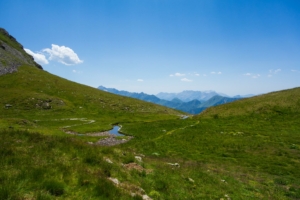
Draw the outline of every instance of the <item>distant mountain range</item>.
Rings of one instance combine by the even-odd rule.
[[[184,102],[188,102],[194,100],[198,100],[201,102],[207,101],[208,100],[215,96],[219,96],[233,98],[246,98],[251,97],[256,95],[251,94],[245,95],[238,95],[231,97],[225,94],[216,92],[211,90],[207,91],[199,91],[185,90],[185,91],[178,93],[167,93],[163,92],[159,93],[156,95],[158,98],[166,100],[171,101],[175,98],[176,98]]]
[[[201,102],[207,101],[208,100],[214,96],[218,95],[220,94],[216,93],[215,91],[205,91],[203,92],[199,91],[195,91],[188,90],[178,93],[165,93],[163,92],[159,93],[156,95],[158,98],[170,101],[176,98],[184,102],[188,102],[193,100],[197,100]],[[220,96],[224,96],[222,95],[220,95]]]
[[[160,93],[156,95],[151,95],[144,93],[134,93],[126,91],[121,90],[121,91],[114,88],[107,88],[103,86],[99,86],[98,89],[115,94],[130,97],[157,104],[182,111],[192,114],[198,114],[204,110],[209,107],[227,103],[243,98],[243,96],[234,96],[236,97],[223,96],[219,94],[214,91],[203,91],[205,92],[197,91],[184,91],[180,93]]]

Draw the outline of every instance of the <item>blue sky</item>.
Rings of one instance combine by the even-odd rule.
[[[213,90],[230,95],[258,94],[300,86],[300,0],[279,0],[169,0],[62,0],[41,1],[29,0],[0,0],[0,27],[4,28],[20,42],[29,53],[33,54],[46,71],[70,80],[93,87],[97,87],[101,85],[134,92],[145,92],[151,94],[155,94],[159,92],[180,92],[184,90]]]

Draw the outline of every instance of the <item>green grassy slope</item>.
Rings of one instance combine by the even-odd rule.
[[[299,88],[288,90],[280,91],[211,108],[193,119],[164,121],[153,123],[139,123],[126,125],[124,130],[133,133],[139,139],[138,143],[130,144],[130,148],[134,148],[147,155],[156,168],[160,168],[166,180],[173,180],[164,182],[165,186],[164,190],[175,198],[188,193],[190,197],[197,199],[216,199],[225,198],[225,194],[234,199],[300,199],[300,128],[299,124],[300,116],[300,92]],[[171,169],[166,163],[180,163],[180,168]],[[189,181],[188,178],[192,178],[194,182]],[[143,135],[139,134],[143,129]]]
[[[198,116],[205,117],[211,117],[217,115],[221,117],[233,116],[246,115],[253,115],[257,114],[262,115],[276,114],[293,113],[300,113],[300,87],[292,89],[274,92],[250,98],[239,100],[237,102],[225,104],[225,105],[213,107],[206,110]]]
[[[299,124],[300,114],[300,88],[271,93],[211,108],[197,116],[183,120],[179,118],[180,112],[160,106],[130,98],[115,95],[66,80],[34,67],[23,65],[17,72],[0,76],[0,199],[141,199],[145,194],[155,199],[300,199],[300,128]],[[127,143],[110,147],[91,145],[86,142],[94,142],[104,137],[92,137],[66,134],[63,129],[80,133],[97,132],[110,129],[112,124],[122,123],[122,132],[135,137]],[[115,184],[110,180],[117,180],[120,184]],[[137,160],[135,156],[142,157]]]
[[[73,118],[86,118],[90,120],[95,120],[94,124],[88,126],[74,127],[74,131],[86,132],[106,130],[110,128],[111,124],[115,124],[120,122],[142,120],[149,121],[172,118],[177,118],[180,113],[170,109],[130,98],[123,97],[100,91],[96,89],[69,81],[35,68],[28,66],[24,66],[19,68],[18,72],[11,74],[4,75],[0,77],[1,93],[0,99],[1,111],[0,117],[3,118],[0,122],[0,127],[5,128],[19,126],[20,119],[24,119],[29,120],[26,128],[40,131],[44,128],[34,121],[37,120],[44,120],[48,121],[56,119]],[[6,104],[12,105],[12,107],[5,109]]]

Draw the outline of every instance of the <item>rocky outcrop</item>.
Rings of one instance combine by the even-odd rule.
[[[23,46],[19,43],[18,43],[16,39],[8,33],[5,29],[1,28],[0,29],[0,76],[4,74],[16,72],[19,66],[24,65],[30,65],[36,67],[43,70],[42,66],[35,62],[32,56],[28,54],[24,51]]]
[[[99,141],[95,143],[95,145],[108,146],[112,146],[128,142],[130,140],[134,137],[130,136],[127,136],[126,140],[125,138],[121,139],[118,139],[116,136],[110,135],[111,136],[104,139],[100,140]]]

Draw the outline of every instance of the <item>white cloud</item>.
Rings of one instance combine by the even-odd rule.
[[[244,74],[243,75],[251,77],[255,79],[260,77],[261,75],[260,74],[246,73]]]
[[[281,71],[281,69],[278,69],[274,70],[274,73],[277,73]]]
[[[195,76],[200,76],[200,74],[196,73],[195,72]]]
[[[42,51],[45,52],[49,54],[49,60],[55,60],[61,63],[66,65],[70,65],[79,64],[83,62],[83,60],[80,60],[76,53],[70,48],[69,47],[54,45],[56,44],[52,44],[52,48],[51,49],[47,48]]]
[[[169,75],[172,77],[175,76],[180,77],[181,76],[185,76],[185,74],[182,74],[177,72],[177,73]]]
[[[299,73],[300,71],[296,70],[295,71],[294,69],[290,71],[294,72]]]
[[[280,72],[281,70],[282,69],[278,69],[274,70],[273,69],[269,70],[269,73],[272,74],[276,74]]]
[[[255,74],[257,75],[254,75],[251,77],[255,79],[260,77],[262,75],[259,74]]]
[[[216,74],[216,72],[212,71],[211,74]]]
[[[32,56],[33,56],[34,60],[38,63],[42,65],[44,64],[48,64],[49,63],[44,54],[39,53],[35,53],[33,52],[29,49],[24,48],[25,51]]]
[[[274,70],[273,69],[269,70],[268,78],[269,77],[271,77],[276,74],[280,72],[282,70],[280,69],[276,69]]]
[[[138,82],[143,82],[145,80],[141,79],[137,79]]]
[[[81,74],[83,72],[73,69],[72,72],[74,73]]]
[[[186,78],[182,78],[181,81],[188,82],[192,82],[192,80]]]
[[[211,74],[219,74],[219,75],[223,73],[219,71],[219,72],[212,71]]]

